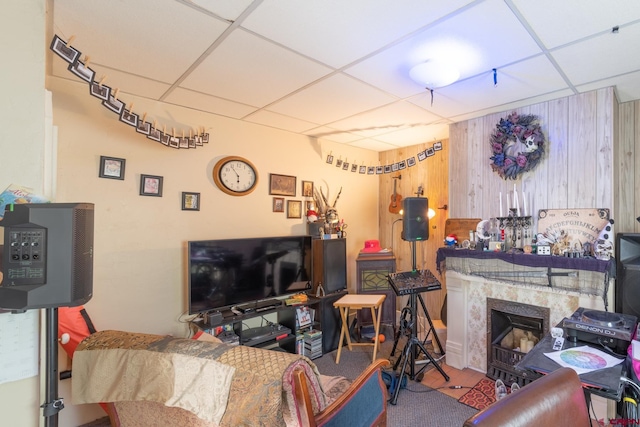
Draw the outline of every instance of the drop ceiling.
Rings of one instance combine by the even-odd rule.
[[[67,41],[73,35],[73,46],[89,59],[89,66],[126,100],[126,93],[333,142],[379,151],[384,151],[447,138],[450,123],[613,85],[620,102],[640,99],[640,2],[633,0],[602,1],[598,0],[402,0],[108,0],[56,0],[49,3],[49,36],[55,34]],[[431,90],[409,79],[410,68],[437,55],[448,55],[460,72],[459,80],[448,86]],[[60,58],[51,54],[48,71],[52,76],[80,81]]]

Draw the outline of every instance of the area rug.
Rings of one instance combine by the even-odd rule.
[[[494,380],[487,378],[482,378],[472,389],[466,393],[457,401],[478,410],[482,410],[496,401],[495,396],[495,384]]]

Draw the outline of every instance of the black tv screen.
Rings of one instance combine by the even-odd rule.
[[[226,309],[239,305],[291,294],[299,290],[300,282],[308,282],[311,277],[311,236],[288,236],[278,237],[188,241],[188,291],[189,313],[194,314],[212,310]]]

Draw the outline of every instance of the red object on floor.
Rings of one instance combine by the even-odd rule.
[[[483,378],[469,391],[462,396],[458,401],[475,409],[482,410],[496,401],[495,396],[495,382],[489,378]]]

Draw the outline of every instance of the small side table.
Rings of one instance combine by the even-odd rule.
[[[381,314],[381,307],[387,295],[365,294],[347,294],[334,303],[334,307],[338,308],[342,319],[342,324],[336,360],[337,365],[340,359],[343,341],[346,334],[347,344],[350,351],[354,345],[374,345],[372,361],[376,360],[378,346]],[[373,343],[352,343],[348,329],[348,318],[350,309],[359,310],[370,308],[372,319],[375,319],[375,334]]]

